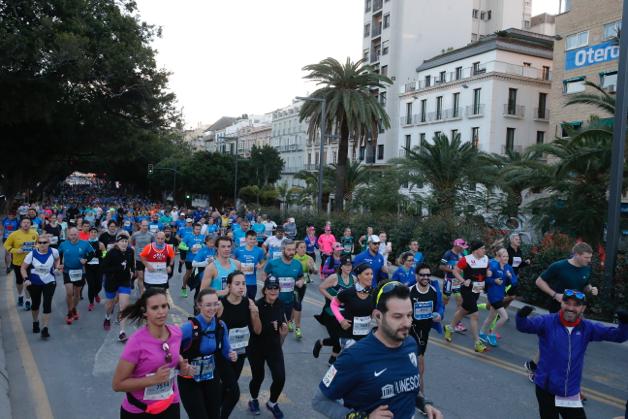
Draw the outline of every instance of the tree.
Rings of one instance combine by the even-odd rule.
[[[339,134],[339,146],[336,166],[335,207],[337,211],[343,211],[343,199],[347,186],[347,166],[349,137],[358,142],[370,136],[376,142],[379,127],[390,128],[390,122],[389,117],[373,92],[373,89],[384,89],[393,82],[388,78],[376,72],[374,68],[361,60],[352,63],[348,57],[344,65],[332,58],[327,58],[318,63],[305,66],[302,70],[310,72],[303,78],[316,82],[321,87],[312,93],[310,97],[325,99],[326,106],[327,135],[334,132]],[[311,101],[305,101],[300,111],[300,121],[309,120],[308,131],[310,138],[315,138],[320,129],[321,119],[321,107],[319,102]]]
[[[395,170],[388,170],[384,171],[372,171],[368,172],[368,180],[356,190],[352,206],[356,208],[365,208],[372,212],[395,213],[400,214],[401,210],[409,207],[412,203],[409,197],[401,193],[399,187],[403,175],[399,172]]]
[[[362,165],[359,161],[350,161],[347,167],[346,178],[346,187],[344,197],[345,202],[350,208],[353,196],[357,188],[368,181],[369,171],[366,166]],[[332,172],[326,171],[325,174],[330,174],[333,180],[333,178],[338,169],[337,164],[331,164]],[[333,184],[333,181],[329,183]]]
[[[279,153],[274,147],[267,145],[260,147],[253,145],[251,152],[251,165],[252,175],[254,175],[255,183],[259,186],[265,186],[269,184],[274,184],[281,177],[281,173],[284,167],[285,163],[281,158]]]
[[[303,205],[314,207],[318,199],[319,183],[319,173],[305,170],[302,170],[295,175],[295,178],[305,182],[305,187],[297,187],[295,192],[299,197],[298,201]],[[323,169],[323,203],[332,191],[335,179],[335,172],[333,168],[329,166],[325,166]]]

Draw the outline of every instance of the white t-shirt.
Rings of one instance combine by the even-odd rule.
[[[38,276],[43,283],[47,284],[55,281],[55,276],[51,273],[51,269],[53,268],[55,260],[59,258],[59,253],[57,249],[51,248],[52,253],[48,257],[43,263],[41,260],[42,255],[37,250],[33,250],[38,253],[39,258],[33,256],[33,251],[29,252],[25,258],[24,261],[26,264],[31,265],[31,274]]]

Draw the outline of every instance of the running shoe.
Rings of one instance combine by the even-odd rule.
[[[41,338],[43,338],[45,339],[50,337],[49,330],[48,332],[48,327],[43,327],[41,331]]]
[[[298,328],[298,326],[295,330],[295,338],[299,340],[302,339],[302,332],[301,328]]]
[[[24,298],[23,296],[19,296],[18,298],[17,305],[19,307],[23,307],[24,303]]]
[[[293,332],[295,327],[294,323],[291,321],[289,321],[288,324],[288,330],[289,332]]]
[[[31,309],[31,300],[27,300],[29,299],[25,300],[24,305],[24,310],[26,311],[30,311]]]
[[[333,355],[332,354],[328,360],[328,366],[332,366],[335,362],[337,358],[337,357]]]
[[[258,417],[261,413],[259,406],[259,403],[257,399],[253,399],[248,402],[248,407],[250,412]]]
[[[319,358],[320,352],[322,348],[322,345],[320,340],[317,340],[315,343],[313,350],[313,354],[314,358]]]
[[[495,331],[492,329],[490,329],[489,332],[489,334],[493,334],[495,335],[497,339],[502,339],[502,337],[500,333],[496,331]]]
[[[464,326],[462,322],[459,322],[455,327],[455,331],[459,333],[462,333],[467,331],[466,327]]]
[[[122,330],[119,334],[118,338],[119,342],[125,342],[129,339],[128,338],[125,332],[123,331]]]
[[[101,301],[101,299],[99,295],[96,295],[95,297],[95,301],[98,305]]]
[[[73,320],[79,320],[80,317],[78,312],[75,307],[73,310]]]
[[[181,288],[180,297],[183,298],[188,298],[188,289],[186,288]]]
[[[74,319],[73,317],[73,313],[69,312],[65,318],[66,324],[70,325],[72,324]]]
[[[528,378],[530,382],[534,383],[535,378],[535,374],[536,368],[537,366],[535,362],[531,360],[527,360],[529,361],[525,361],[524,366],[526,369],[528,373]]]
[[[478,309],[481,310],[487,310],[487,304],[485,303],[480,303],[478,304],[477,305]]]
[[[12,269],[10,266],[6,268],[6,275],[9,275]]]
[[[445,340],[449,342],[453,341],[452,340],[453,329],[452,328],[450,325],[446,325],[445,327],[444,336]]]
[[[497,337],[494,335],[496,334],[489,334],[488,337],[488,341],[489,345],[494,346],[492,347],[496,347],[498,346]]]
[[[484,333],[480,333],[479,336],[480,341],[481,341],[485,344],[490,344],[489,340],[489,336],[488,335]]]
[[[40,326],[38,321],[35,321],[34,320],[32,329],[33,333],[40,333]]]
[[[479,340],[475,342],[474,348],[475,352],[482,353],[487,352],[488,350],[488,349],[484,343],[481,343],[483,342]]]
[[[284,418],[284,414],[283,413],[276,402],[274,406],[269,405],[270,401],[266,403],[266,408],[270,411],[275,419],[280,419]]]
[[[111,328],[111,323],[110,319],[105,319],[103,323],[103,327],[105,331],[109,331]]]
[[[94,306],[95,307],[93,303],[89,303],[91,304],[88,304],[88,311],[90,311],[90,312],[94,310]]]
[[[432,402],[426,399],[421,397],[416,399],[416,407],[417,409],[422,415],[427,416],[426,406],[427,404],[431,404]]]

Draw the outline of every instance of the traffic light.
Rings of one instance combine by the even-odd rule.
[[[153,164],[148,164],[148,175],[152,175],[154,171],[154,167]]]

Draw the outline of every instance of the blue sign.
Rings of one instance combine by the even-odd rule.
[[[572,70],[588,66],[615,60],[619,59],[619,45],[611,41],[606,42],[591,46],[568,51],[565,53],[565,70]]]

